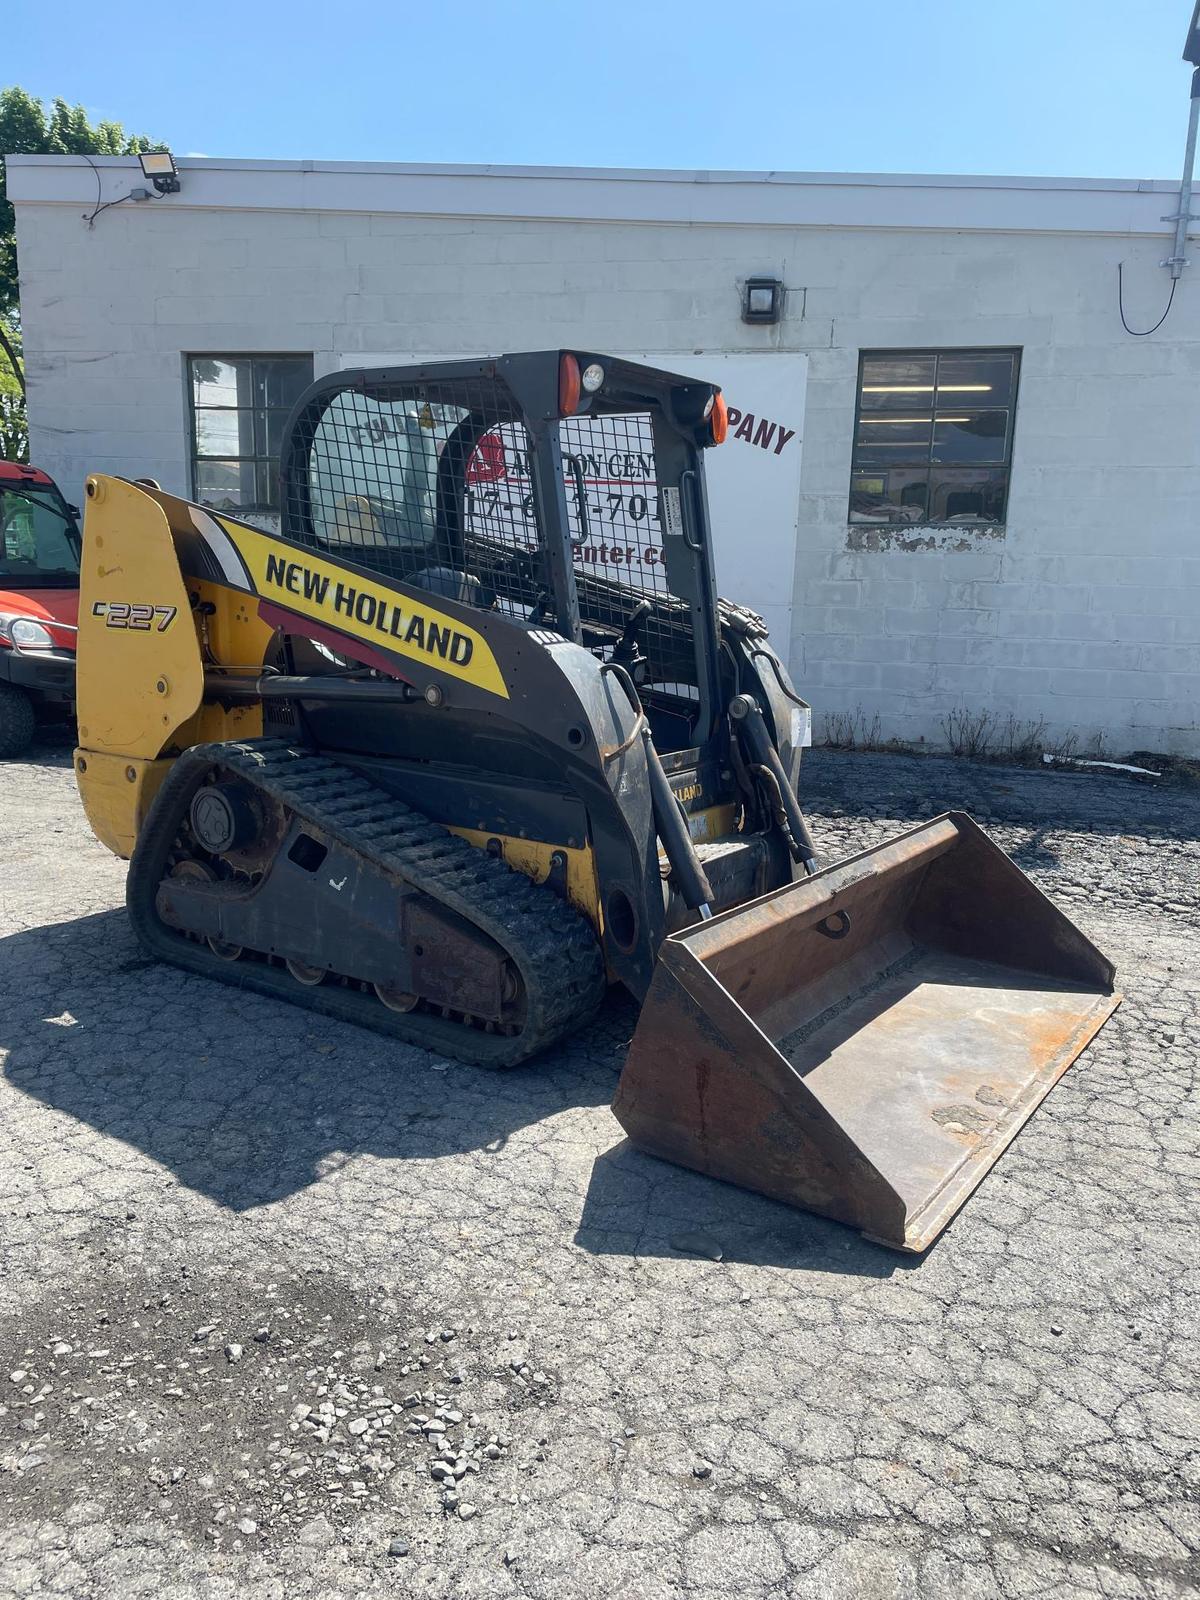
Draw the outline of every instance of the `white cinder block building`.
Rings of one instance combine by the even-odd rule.
[[[309,376],[342,366],[570,345],[638,356],[721,380],[735,419],[729,442],[709,459],[721,590],[764,612],[818,718],[878,715],[881,735],[939,745],[954,711],[1046,726],[1046,738],[1200,755],[1200,287],[1185,274],[1165,323],[1146,338],[1125,331],[1117,298],[1121,263],[1128,326],[1146,330],[1164,311],[1174,184],[1159,182],[491,168],[184,160],[179,194],[129,199],[145,183],[133,160],[9,157],[8,194],[16,204],[33,457],[76,496],[89,469],[141,476],[258,518],[274,507],[272,459],[288,404]],[[743,320],[747,278],[778,281],[779,321]]]

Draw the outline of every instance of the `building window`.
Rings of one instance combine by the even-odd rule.
[[[1018,350],[867,351],[860,358],[849,514],[851,523],[972,525],[1004,523],[1006,512],[1019,358]]]
[[[194,499],[217,508],[241,511],[274,511],[279,509],[278,473],[283,430],[290,408],[313,379],[313,355],[194,355],[187,358],[191,417],[192,477]]]

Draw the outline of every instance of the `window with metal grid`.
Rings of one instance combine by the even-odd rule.
[[[406,396],[383,400],[352,389],[336,394],[321,415],[312,437],[308,460],[308,491],[313,531],[325,542],[346,548],[352,557],[356,550],[371,551],[382,571],[403,575],[413,554],[422,558],[436,543],[438,475],[440,446],[468,413]]]
[[[567,531],[583,620],[598,625],[623,626],[637,597],[667,596],[652,426],[648,414],[568,418],[559,424],[567,507]],[[479,442],[467,469],[466,518],[469,551],[489,574],[499,597],[524,603],[538,598],[522,578],[521,552],[532,557],[539,549],[528,442],[521,424],[505,424],[488,432]]]
[[[568,499],[571,544],[577,575],[649,596],[667,594],[658,481],[651,418],[643,413],[566,419],[560,426]]]
[[[551,581],[545,558],[545,543],[534,498],[528,434],[522,422],[511,421],[492,428],[475,442],[465,466],[463,494],[463,519],[466,561],[502,611],[523,618],[545,607],[552,615]]]
[[[655,678],[689,683],[695,675],[689,607],[669,594],[662,538],[661,486],[657,474],[652,420],[648,412],[567,418],[559,423],[569,541],[585,641],[601,648],[618,637],[640,601],[649,600],[654,608],[641,625],[640,638]],[[484,575],[501,608],[525,615],[550,599],[541,559],[527,437],[521,424],[505,424],[483,435],[467,468],[467,554],[471,570]]]
[[[283,355],[191,355],[188,359],[193,494],[197,501],[222,509],[257,512],[278,510],[278,466],[283,430],[290,409],[313,378],[312,354]]]

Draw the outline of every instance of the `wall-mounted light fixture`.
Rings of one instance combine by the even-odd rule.
[[[781,280],[768,277],[750,277],[743,282],[741,319],[747,323],[771,324],[778,323],[782,316],[784,286]]]
[[[175,161],[170,151],[139,152],[139,159],[144,176],[151,181],[156,191],[161,194],[180,192],[181,186]]]

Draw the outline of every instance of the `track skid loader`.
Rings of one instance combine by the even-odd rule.
[[[925,1248],[1115,1005],[1112,967],[965,816],[950,815],[854,859],[821,869],[796,791],[810,717],[757,615],[715,596],[703,453],[725,437],[725,404],[716,386],[589,352],[554,352],[332,375],[311,386],[289,417],[280,466],[280,531],[134,483],[89,478],[80,603],[78,783],[94,832],[130,864],[127,898],[134,929],[149,952],[193,972],[292,1001],[486,1067],[516,1066],[587,1025],[610,984],[622,984],[644,1005],[613,1109],[632,1140],[647,1151],[843,1220],[898,1248]]]

